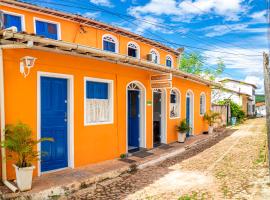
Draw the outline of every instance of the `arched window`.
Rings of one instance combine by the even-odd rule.
[[[116,53],[118,52],[118,43],[117,39],[113,36],[108,34],[104,34],[102,39],[103,41],[102,40],[103,44],[103,50],[104,50]]]
[[[128,45],[128,56],[134,57],[136,58],[140,58],[140,53],[139,49],[140,50],[138,45],[134,42],[129,42]]]
[[[155,49],[152,49],[150,52],[151,55],[152,53],[152,62],[157,63],[155,64],[159,64],[160,63],[159,54]]]
[[[176,89],[171,89],[170,94],[170,118],[176,118],[180,117],[180,92]]]
[[[201,93],[200,98],[200,115],[204,115],[206,111],[206,97],[204,93]]]
[[[166,66],[168,67],[172,67],[173,63],[173,58],[169,55],[167,55],[166,58]]]

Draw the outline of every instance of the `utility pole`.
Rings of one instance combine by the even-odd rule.
[[[265,94],[266,112],[266,118],[267,132],[267,136],[268,154],[268,167],[270,172],[270,77],[269,60],[269,54],[268,54],[264,52],[263,55],[263,59],[264,77],[264,82]]]

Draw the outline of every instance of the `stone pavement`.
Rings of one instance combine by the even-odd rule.
[[[260,150],[264,142],[263,130],[265,125],[264,119],[249,120],[244,124],[227,131],[221,134],[217,134],[204,140],[190,146],[183,152],[162,162],[144,168],[140,170],[135,170],[122,174],[116,178],[106,181],[94,184],[68,195],[59,198],[63,200],[88,199],[92,200],[123,199],[131,200],[148,199],[166,199],[175,200],[181,197],[184,199],[251,199],[270,199],[269,185],[264,184],[262,189],[256,184],[250,184],[249,178],[255,175],[255,180],[259,181],[256,176],[258,173],[256,165],[254,161],[258,162],[258,158]],[[245,190],[251,187],[251,193]]]
[[[129,159],[135,160],[135,163],[128,163],[121,161],[118,159],[107,161],[75,169],[68,169],[52,173],[45,174],[40,177],[33,178],[33,188],[31,191],[20,193],[10,193],[4,186],[0,186],[0,190],[4,199],[12,199],[19,198],[24,199],[28,198],[37,199],[60,198],[78,199],[82,198],[91,199],[119,199],[121,195],[124,197],[138,189],[138,185],[141,187],[148,185],[156,178],[168,173],[168,169],[156,170],[160,167],[158,164],[165,160],[181,155],[179,159],[183,159],[190,154],[190,150],[196,154],[200,149],[196,150],[196,146],[200,146],[204,144],[205,148],[206,148],[214,144],[217,137],[216,136],[221,135],[225,137],[226,134],[222,134],[223,130],[213,135],[200,135],[189,138],[184,144],[180,143],[174,143],[170,144],[171,148],[155,148],[148,151],[153,154],[145,158],[141,158],[133,156],[129,157]],[[147,179],[137,179],[136,176],[132,176],[134,172],[139,177],[149,176]],[[129,180],[126,184],[122,184],[124,180]],[[170,162],[174,163],[177,159],[172,159]],[[137,170],[138,169],[146,169],[144,170]]]

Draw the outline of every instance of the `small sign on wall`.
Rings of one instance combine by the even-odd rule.
[[[148,105],[146,106],[152,106],[152,101],[151,100],[147,100],[146,104]]]

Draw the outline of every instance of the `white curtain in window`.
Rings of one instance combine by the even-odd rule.
[[[89,123],[108,122],[110,119],[110,109],[109,100],[107,99],[86,99],[86,122]]]

